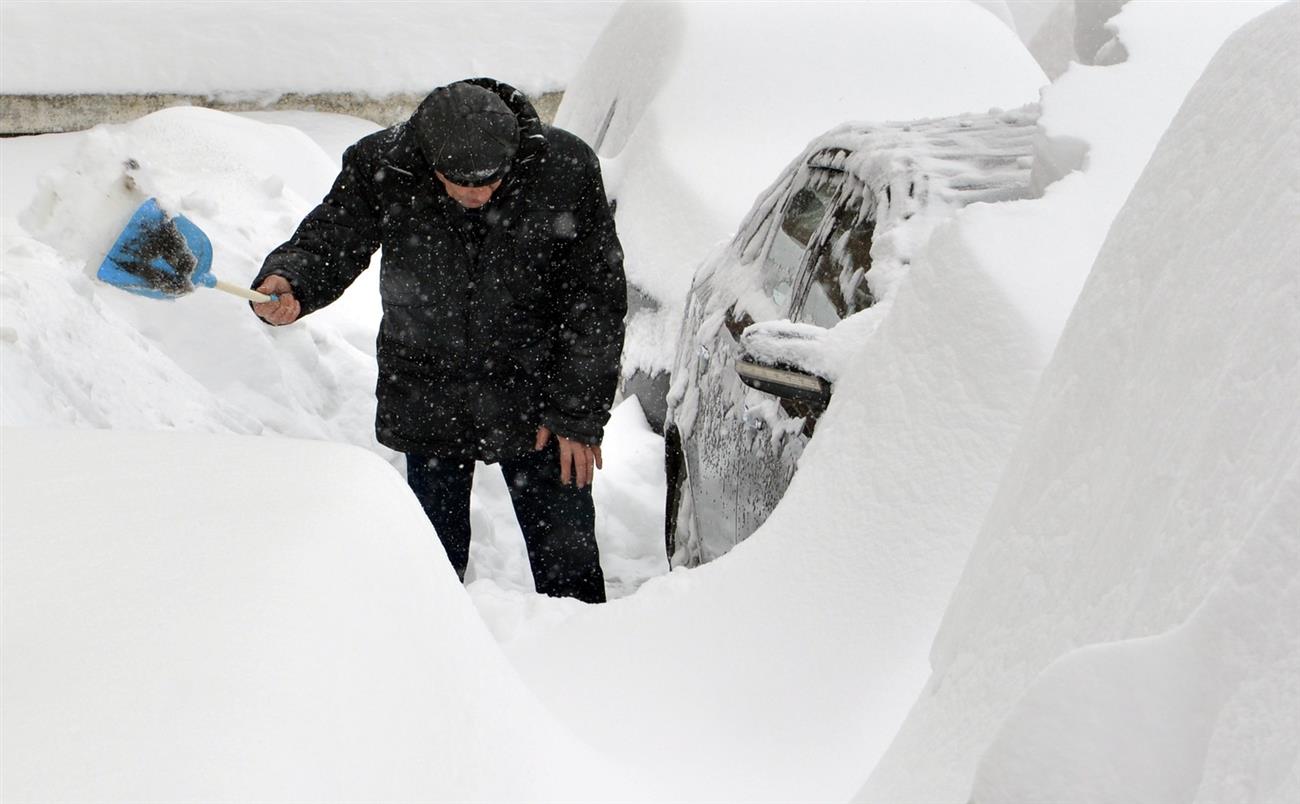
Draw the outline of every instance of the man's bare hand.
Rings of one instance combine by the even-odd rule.
[[[561,481],[562,485],[569,485],[572,478],[579,489],[593,483],[595,470],[603,468],[602,454],[600,446],[591,446],[556,434],[559,450]],[[553,435],[548,427],[543,426],[538,428],[534,450],[542,450]]]
[[[268,323],[278,326],[289,324],[297,319],[301,311],[301,304],[294,298],[291,285],[284,277],[273,274],[265,279],[257,289],[261,293],[278,296],[277,300],[263,303],[254,303],[252,306],[255,313]]]

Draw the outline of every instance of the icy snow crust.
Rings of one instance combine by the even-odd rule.
[[[597,147],[605,168],[608,192],[618,201],[617,216],[629,280],[661,306],[631,320],[623,371],[669,369],[692,274],[716,244],[728,238],[758,195],[811,139],[847,120],[905,120],[1021,106],[1034,100],[1045,76],[1000,16],[965,0],[950,2],[795,3],[627,3],[618,11],[571,82],[556,121]]]
[[[6,94],[144,93],[168,92],[273,99],[282,93],[353,92],[382,97],[394,93],[420,93],[461,78],[488,74],[532,94],[562,89],[617,6],[616,2],[526,2],[499,0],[489,3],[420,0],[399,2],[344,0],[309,4],[250,0],[133,2],[118,0],[72,3],[37,1],[0,4],[4,40],[0,64]]]

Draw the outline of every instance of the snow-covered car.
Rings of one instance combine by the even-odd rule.
[[[757,201],[732,242],[702,265],[694,278],[676,351],[665,430],[667,480],[666,549],[674,565],[696,565],[719,557],[756,530],[782,497],[847,357],[882,321],[913,258],[925,244],[935,225],[966,204],[1023,198],[1029,194],[1037,106],[1022,109],[896,123],[843,125],[814,140]]]
[[[555,123],[585,139],[599,153],[626,256],[630,309],[623,361],[623,392],[637,395],[653,427],[661,427],[670,365],[693,272],[711,251],[730,238],[755,197],[809,140],[845,119],[905,120],[1016,106],[1035,100],[1046,77],[1013,31],[1004,3],[943,0],[937,2],[803,3],[626,3],[618,10],[567,88]]]

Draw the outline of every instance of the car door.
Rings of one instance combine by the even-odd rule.
[[[807,273],[809,261],[819,250],[830,212],[835,208],[843,177],[839,171],[819,169],[808,172],[759,232],[767,238],[760,257],[751,264],[757,276],[735,288],[713,288],[714,293],[731,292],[734,296],[715,332],[700,345],[696,363],[697,407],[689,436],[683,439],[682,449],[687,468],[693,528],[678,548],[676,563],[692,565],[713,560],[750,535],[764,521],[784,491],[804,444],[802,420],[788,417],[777,398],[744,386],[735,370],[741,332],[754,321],[790,318],[795,309],[800,278]]]

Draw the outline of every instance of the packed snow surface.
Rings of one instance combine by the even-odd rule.
[[[0,66],[5,94],[139,93],[171,92],[273,100],[282,93],[352,92],[380,96],[396,93],[420,93],[461,78],[488,74],[531,94],[562,89],[616,8],[614,1],[532,3],[509,0],[481,3],[456,0],[261,2],[256,0],[59,2],[55,0],[17,0],[0,5],[0,26],[4,29]]]

